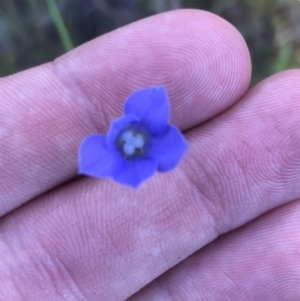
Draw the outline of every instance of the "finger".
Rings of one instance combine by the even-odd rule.
[[[186,129],[206,120],[219,113],[237,100],[247,89],[250,76],[250,63],[248,51],[240,34],[225,21],[207,12],[191,10],[185,10],[163,14],[138,22],[99,38],[71,52],[53,63],[10,77],[0,80],[0,126],[0,172],[1,176],[0,187],[0,216],[15,208],[26,201],[75,176],[77,172],[77,152],[80,144],[86,135],[97,132],[105,133],[112,119],[120,115],[125,98],[138,88],[155,85],[166,85],[172,102],[172,121],[182,129]]]
[[[299,234],[300,220],[300,199],[271,211],[258,219],[237,230],[221,237],[174,268],[132,297],[127,301],[163,301],[188,300],[207,301],[228,300],[251,301],[263,300],[268,301],[281,300],[300,300],[300,288],[299,284],[300,274],[300,260],[299,256],[300,240]]]
[[[300,197],[300,155],[299,151],[300,135],[299,129],[300,121],[299,71],[291,71],[271,77],[250,91],[241,101],[218,117],[190,131],[187,137],[190,144],[190,150],[183,163],[174,172],[167,174],[158,174],[139,190],[128,189],[106,180],[82,179],[45,195],[7,216],[1,225],[2,236],[7,245],[6,249],[0,249],[1,254],[8,257],[2,270],[9,271],[15,276],[11,280],[1,273],[2,291],[13,284],[24,295],[38,294],[39,299],[56,300],[58,294],[66,293],[79,299],[83,296],[91,300],[124,300],[157,277],[213,240],[219,235],[246,223],[270,209]],[[20,276],[14,270],[23,270]],[[17,262],[11,267],[12,260]],[[44,292],[38,289],[44,287]]]

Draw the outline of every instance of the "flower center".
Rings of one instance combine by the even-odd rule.
[[[125,156],[131,156],[138,153],[141,153],[145,144],[145,138],[142,134],[134,132],[135,131],[129,130],[123,133],[120,138],[121,138],[122,149]]]

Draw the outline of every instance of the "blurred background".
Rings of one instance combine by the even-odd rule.
[[[4,76],[50,61],[67,51],[98,36],[139,19],[162,12],[180,8],[197,8],[213,12],[229,21],[242,33],[250,49],[253,62],[253,75],[252,84],[273,73],[290,68],[300,67],[300,0],[0,0],[0,76]]]

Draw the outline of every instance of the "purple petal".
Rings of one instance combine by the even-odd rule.
[[[79,173],[100,178],[112,176],[112,175],[119,167],[122,163],[122,158],[117,151],[113,151],[107,147],[106,137],[102,135],[91,135],[84,140],[80,148],[79,153]]]
[[[140,120],[146,127],[149,132],[155,135],[164,132],[168,123],[170,112],[169,102],[166,89],[163,87],[154,87],[140,90],[131,95],[127,100],[125,104],[124,109],[125,115],[130,115],[137,116]]]
[[[162,172],[166,172],[171,170],[177,166],[182,158],[186,152],[188,148],[188,146],[181,132],[175,127],[169,126],[165,134],[159,137],[152,137],[151,142],[149,150],[149,155],[155,159],[158,164],[158,171]]]
[[[157,164],[154,159],[150,158],[139,158],[141,159],[125,160],[123,161],[122,166],[119,166],[119,169],[115,171],[112,178],[116,181],[130,186],[136,188],[144,181],[151,177],[155,173],[157,169]]]
[[[130,125],[138,122],[140,120],[134,116],[125,116],[112,122],[107,136],[108,146],[113,149],[115,149],[115,140],[119,133],[124,129]]]

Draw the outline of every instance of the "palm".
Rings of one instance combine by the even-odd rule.
[[[241,37],[229,24],[210,14],[198,11],[176,11],[134,24],[85,45],[52,63],[0,81],[0,120],[1,222],[1,300],[228,300],[296,300],[300,298],[299,283],[299,239],[294,233],[299,226],[300,164],[299,71],[291,71],[273,76],[245,94],[250,78],[250,63],[248,51]],[[191,149],[178,169],[168,174],[158,174],[138,190],[123,187],[108,180],[77,178],[77,150],[84,136],[97,132],[105,133],[111,120],[120,116],[124,98],[138,88],[162,84],[167,86],[170,95],[172,110],[172,122],[185,132]],[[217,239],[219,235],[237,228],[248,224]],[[281,205],[269,213],[263,213]],[[261,215],[258,220],[249,222]]]

